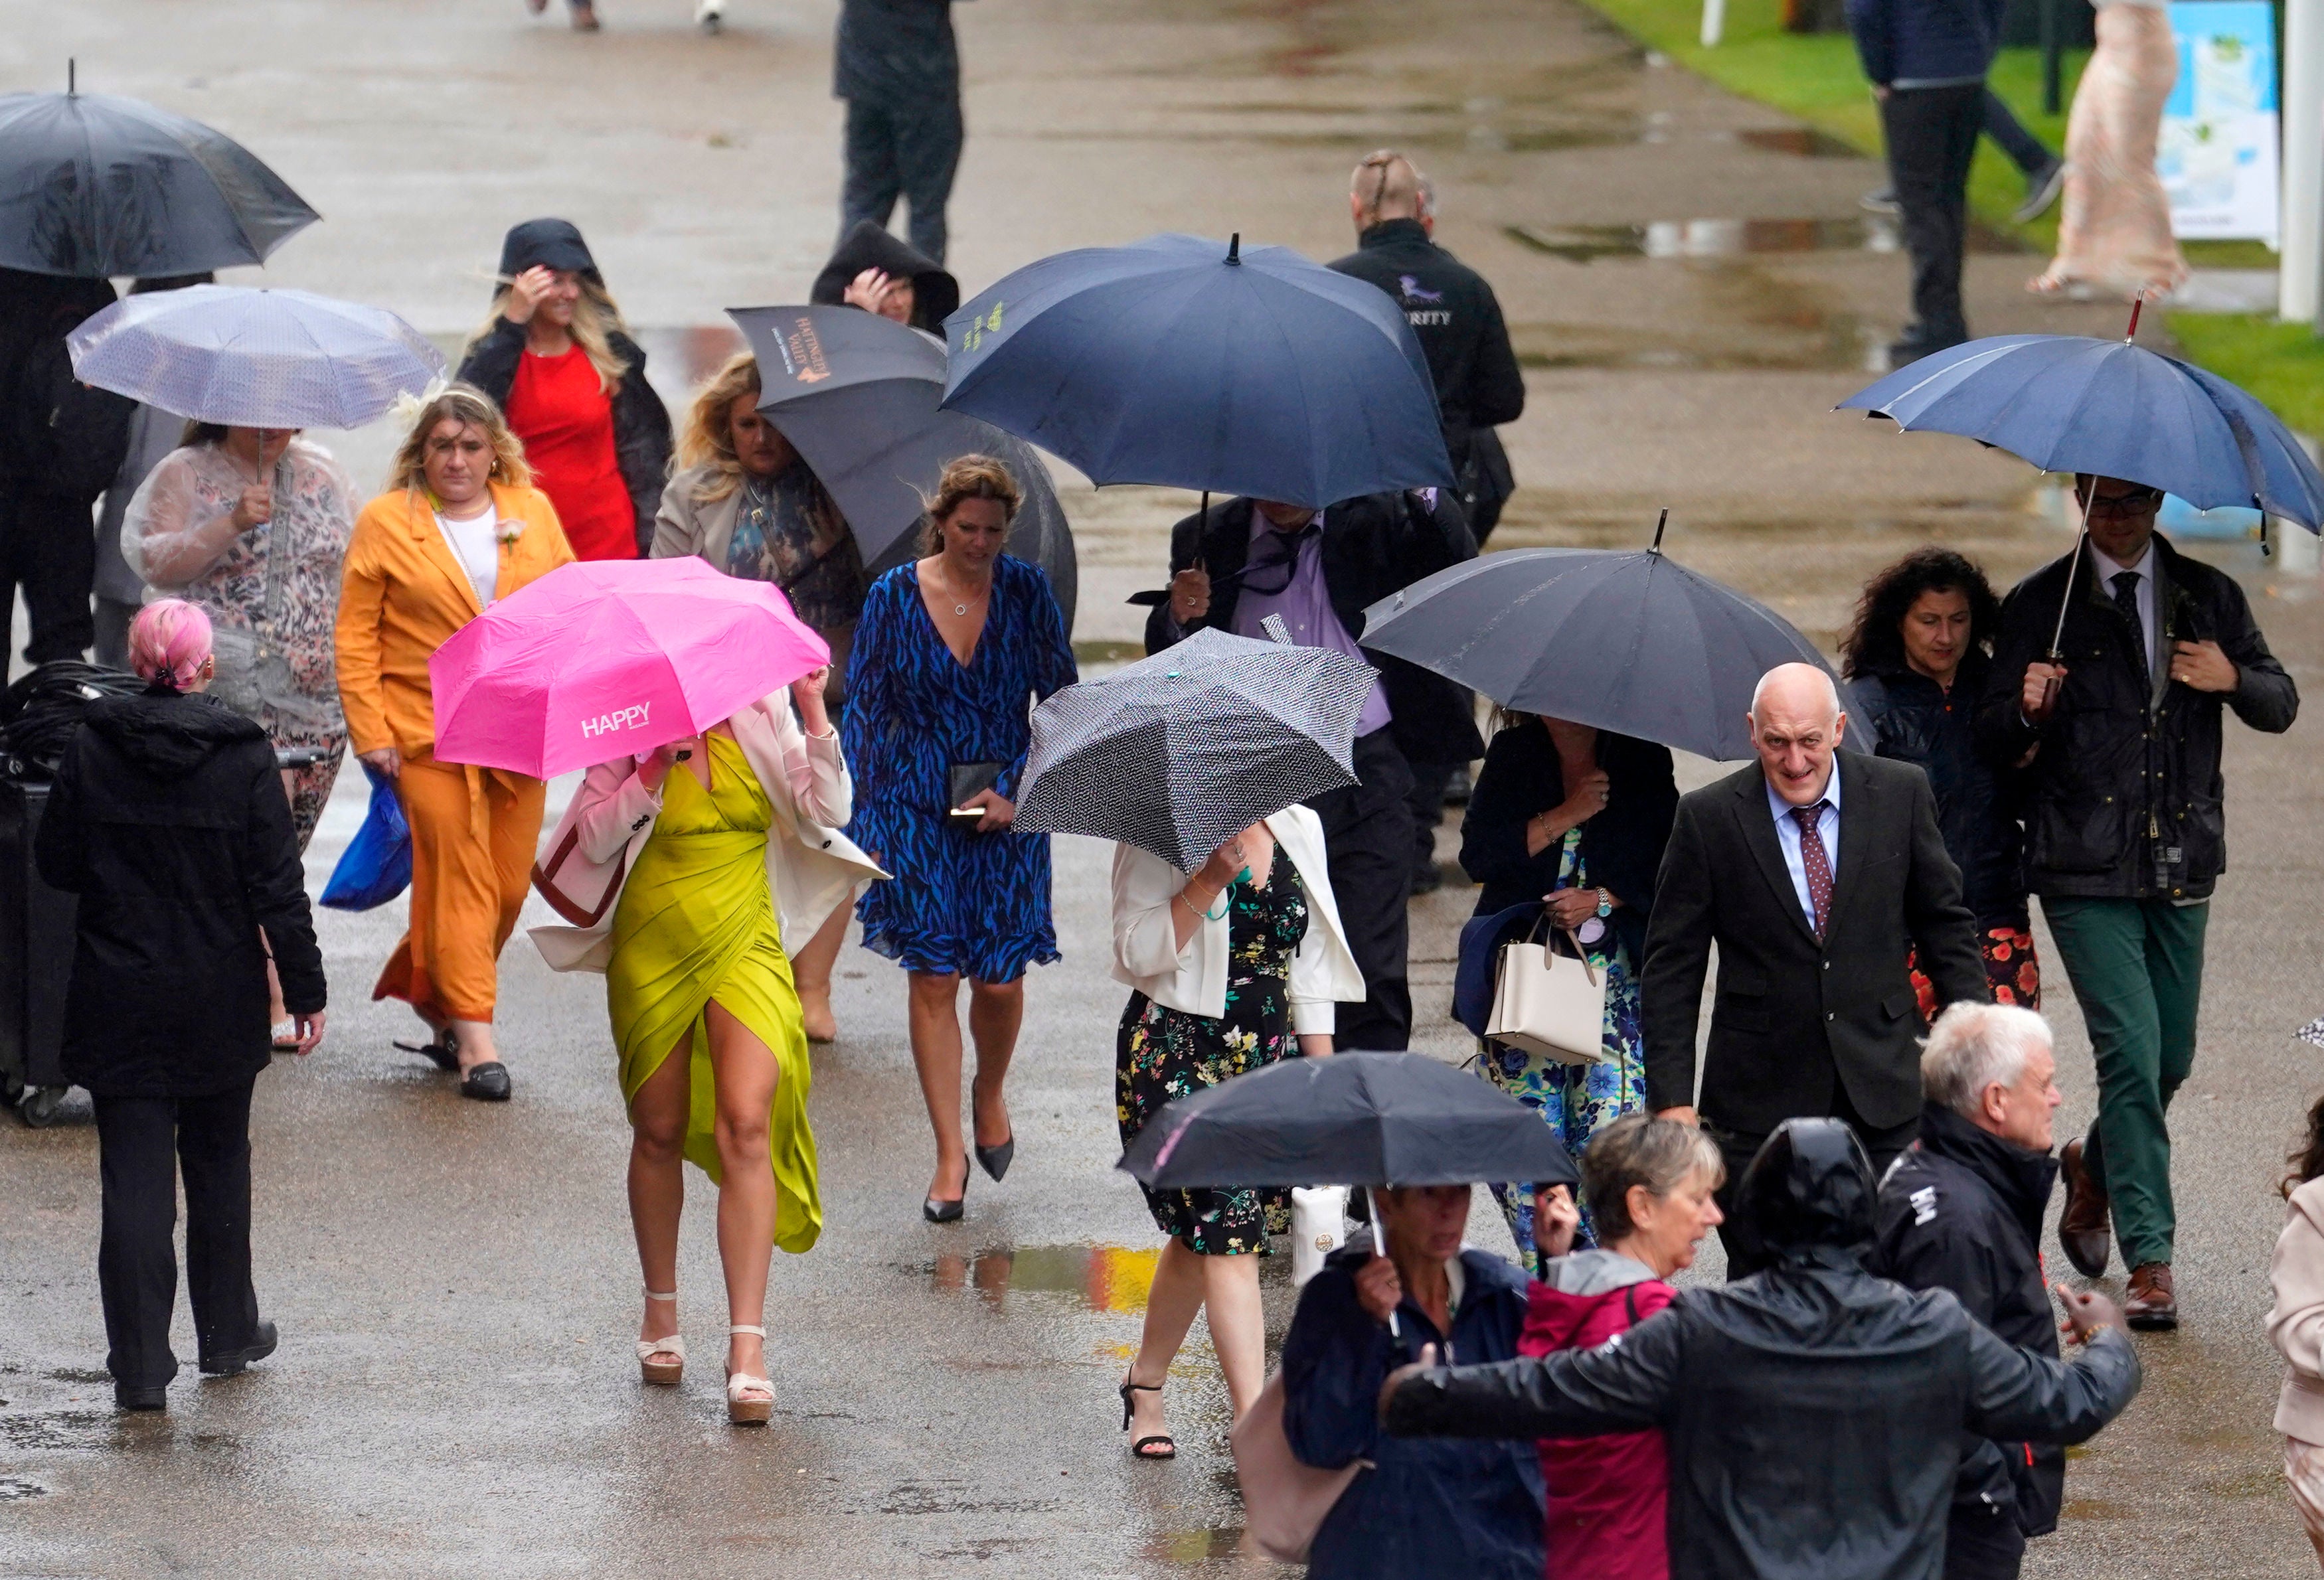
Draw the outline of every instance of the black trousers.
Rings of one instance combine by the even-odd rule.
[[[1949,1518],[1943,1580],[2017,1580],[2027,1542],[2012,1511],[1996,1511],[1984,1504],[1954,1504]]]
[[[846,105],[841,236],[866,218],[885,228],[900,195],[908,206],[908,240],[914,248],[940,264],[945,259],[948,235],[945,211],[964,145],[964,128],[956,92],[904,106],[850,98]]]
[[[1435,836],[1443,819],[1445,797],[1452,775],[1466,765],[1459,763],[1409,763],[1408,767],[1414,786],[1407,799],[1413,823],[1413,879],[1435,876]]]
[[[81,658],[96,639],[91,599],[96,570],[93,518],[88,504],[53,494],[18,491],[0,483],[0,659],[13,642],[14,597],[22,589],[32,627],[24,656],[31,663]]]
[[[179,1368],[169,1341],[178,1273],[173,1245],[179,1171],[182,1170],[187,1204],[187,1284],[201,1355],[240,1350],[254,1342],[259,1318],[251,1273],[251,1181],[248,1125],[253,1081],[214,1096],[183,1098],[95,1098],[101,1160],[102,1222],[98,1272],[109,1346],[106,1367],[117,1383],[135,1387],[165,1386]]]
[[[1732,1132],[1706,1118],[1704,1127],[1720,1147],[1727,1176],[1714,1197],[1726,1217],[1718,1229],[1728,1259],[1728,1276],[1730,1281],[1746,1277],[1773,1264],[1774,1258],[1751,1222],[1736,1209],[1742,1175],[1770,1134]],[[1897,1156],[1917,1139],[1918,1116],[1898,1125],[1885,1128],[1869,1125],[1855,1111],[1843,1087],[1836,1085],[1832,1115],[1848,1124],[1868,1153],[1876,1183]]]
[[[1413,776],[1389,730],[1382,729],[1356,739],[1352,759],[1359,784],[1328,793],[1307,803],[1323,825],[1330,879],[1343,930],[1368,993],[1363,1003],[1338,1006],[1335,1047],[1401,1052],[1408,1046],[1413,1015],[1407,980],[1408,925],[1407,914],[1413,852],[1411,795]]]
[[[1985,90],[1981,83],[1944,87],[1892,90],[1880,104],[1892,176],[1902,216],[1903,238],[1912,260],[1912,298],[1916,324],[1906,335],[1933,351],[1969,338],[1961,300],[1961,280],[1966,234],[1966,187],[1976,144],[1985,121]]]
[[[2029,177],[2054,161],[2059,157],[2017,121],[2006,103],[1988,88],[1985,93],[1981,123],[1984,134],[1998,145],[2023,174]]]

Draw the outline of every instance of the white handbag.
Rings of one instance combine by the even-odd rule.
[[[1295,1288],[1302,1287],[1322,1269],[1325,1258],[1343,1242],[1349,1190],[1345,1187],[1294,1188],[1291,1192],[1291,1236],[1293,1243]]]
[[[1603,975],[1589,961],[1572,929],[1561,929],[1574,949],[1572,956],[1558,954],[1551,944],[1529,940],[1505,944],[1500,951],[1493,1010],[1485,1033],[1486,1038],[1572,1065],[1607,1061],[1604,1047],[1605,982]]]
[[[1283,1424],[1285,1399],[1280,1370],[1269,1377],[1251,1408],[1231,1428],[1230,1441],[1244,1503],[1245,1527],[1265,1554],[1286,1563],[1305,1563],[1314,1535],[1351,1483],[1372,1464],[1360,1458],[1335,1470],[1318,1469],[1300,1462],[1291,1451]]]

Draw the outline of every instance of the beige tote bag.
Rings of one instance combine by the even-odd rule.
[[[1268,1556],[1286,1563],[1305,1563],[1314,1533],[1351,1483],[1372,1464],[1361,1458],[1336,1470],[1317,1469],[1298,1460],[1290,1448],[1283,1424],[1285,1405],[1282,1374],[1279,1370],[1269,1378],[1250,1410],[1231,1429],[1231,1445],[1245,1506],[1245,1527]]]
[[[1605,979],[1590,962],[1572,929],[1562,929],[1573,949],[1572,957],[1555,952],[1554,944],[1528,940],[1502,946],[1493,1011],[1484,1036],[1568,1064],[1591,1064],[1607,1061],[1604,1047]]]

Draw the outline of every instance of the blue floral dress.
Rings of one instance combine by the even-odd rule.
[[[1118,1124],[1125,1148],[1167,1102],[1299,1053],[1289,1015],[1288,972],[1309,924],[1308,903],[1296,867],[1277,843],[1265,888],[1253,886],[1246,871],[1228,890],[1229,975],[1224,1014],[1216,1019],[1155,1004],[1142,992],[1133,993],[1120,1022],[1117,1044]],[[1246,1188],[1145,1190],[1157,1226],[1200,1254],[1266,1254],[1268,1236],[1290,1232],[1288,1190]]]
[[[1486,1079],[1537,1112],[1557,1131],[1570,1155],[1578,1161],[1591,1136],[1618,1117],[1644,1108],[1646,1092],[1640,997],[1635,965],[1614,928],[1607,927],[1596,941],[1583,945],[1584,954],[1603,972],[1607,985],[1603,1045],[1609,1061],[1577,1066],[1495,1042],[1485,1042],[1478,1066]],[[1533,1236],[1532,1184],[1521,1183],[1493,1186],[1526,1269],[1538,1276],[1540,1269]],[[1591,887],[1580,849],[1579,829],[1565,834],[1555,888]],[[1585,1213],[1576,1244],[1595,1245],[1594,1230]]]
[[[1004,555],[996,560],[986,621],[967,665],[955,660],[925,607],[914,564],[882,574],[868,592],[850,657],[843,737],[854,786],[855,815],[845,831],[894,877],[871,885],[856,905],[866,947],[914,970],[1003,984],[1019,978],[1028,964],[1058,960],[1051,913],[1048,835],[1012,830],[988,834],[972,832],[947,818],[953,766],[998,761],[997,794],[1013,801],[1029,743],[1029,705],[1076,680],[1077,672],[1063,618],[1041,568]]]

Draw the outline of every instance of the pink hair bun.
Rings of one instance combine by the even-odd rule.
[[[212,622],[203,608],[182,600],[171,597],[146,605],[134,619],[128,636],[128,657],[133,671],[142,678],[183,693],[193,681],[213,649]]]

